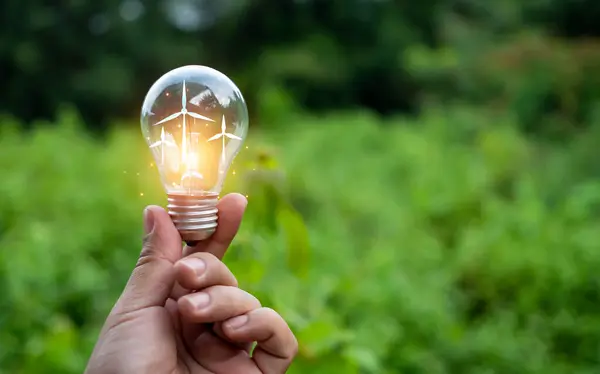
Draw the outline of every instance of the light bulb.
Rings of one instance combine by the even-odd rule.
[[[142,132],[154,158],[168,201],[167,209],[183,240],[189,244],[194,244],[211,236],[217,228],[217,210],[216,205],[231,163],[241,148],[246,137],[248,125],[248,110],[240,90],[227,76],[216,70],[205,66],[191,65],[177,68],[163,75],[150,87],[143,104],[141,114],[141,126]]]

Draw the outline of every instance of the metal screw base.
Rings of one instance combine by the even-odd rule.
[[[218,210],[216,207],[218,200],[218,194],[189,195],[179,194],[167,194],[168,203],[167,210],[175,226],[179,232],[183,241],[192,246],[203,240],[207,239],[216,231]]]

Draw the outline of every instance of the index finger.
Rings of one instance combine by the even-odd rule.
[[[211,253],[218,258],[222,259],[225,253],[238,231],[247,203],[247,199],[241,194],[234,193],[224,196],[217,205],[218,213],[218,225],[214,234],[206,240],[200,242],[193,246],[185,246],[183,253],[184,257],[197,252],[207,252]]]

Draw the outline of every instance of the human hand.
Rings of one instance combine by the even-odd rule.
[[[140,373],[167,374],[268,374],[285,373],[297,352],[297,341],[284,319],[271,309],[263,308],[255,297],[237,287],[236,278],[221,260],[237,231],[247,202],[243,195],[229,194],[219,202],[219,227],[212,237],[194,247],[185,247],[182,254],[181,239],[168,214],[162,208],[155,206],[147,207],[144,217],[146,234],[141,255],[123,292],[107,319],[88,364],[85,374],[136,374]],[[258,344],[250,355],[253,341]]]

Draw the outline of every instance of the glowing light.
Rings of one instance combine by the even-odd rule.
[[[186,162],[186,164],[188,167],[188,169],[197,170],[199,166],[199,156],[197,152],[189,152],[189,156]]]

